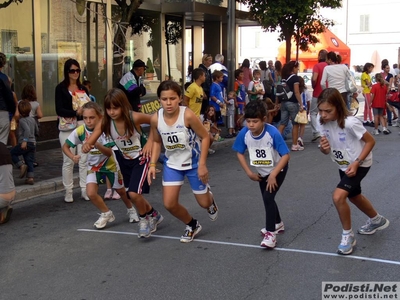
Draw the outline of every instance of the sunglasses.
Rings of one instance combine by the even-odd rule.
[[[81,69],[71,69],[67,72],[70,74],[78,73],[78,75],[81,71]]]

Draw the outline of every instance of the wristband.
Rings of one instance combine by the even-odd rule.
[[[151,163],[150,161],[149,166],[152,167],[156,167],[156,163]]]
[[[216,103],[219,104],[222,102],[219,100],[217,100]]]

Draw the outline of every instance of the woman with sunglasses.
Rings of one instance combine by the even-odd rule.
[[[56,86],[55,93],[55,104],[56,112],[59,118],[59,137],[61,148],[70,134],[80,122],[83,124],[82,117],[82,108],[78,108],[75,112],[73,108],[73,97],[74,93],[79,90],[84,90],[89,97],[89,93],[85,86],[82,85],[80,81],[80,75],[81,71],[79,63],[74,59],[68,59],[64,65],[64,80]],[[73,201],[73,172],[74,162],[63,153],[63,161],[62,172],[63,184],[66,191],[64,201],[69,203]],[[80,157],[79,166],[79,173],[81,192],[81,197],[88,201],[89,199],[86,193],[86,181],[87,171],[86,160],[87,154],[82,153],[81,146],[74,149]]]

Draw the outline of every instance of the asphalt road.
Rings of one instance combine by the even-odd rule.
[[[183,244],[178,241],[185,227],[162,207],[160,177],[155,181],[148,199],[166,218],[157,231],[150,239],[137,239],[137,225],[128,223],[125,209],[121,201],[107,201],[117,219],[103,230],[94,230],[93,224],[97,219],[96,210],[91,203],[80,200],[71,204],[63,203],[63,194],[59,193],[17,204],[10,222],[0,227],[0,299],[279,299],[300,299],[304,300],[321,299],[321,281],[399,281],[400,268],[399,197],[398,179],[399,161],[399,137],[397,128],[392,128],[393,134],[386,136],[378,135],[374,153],[374,164],[363,183],[364,194],[371,199],[377,210],[391,221],[389,228],[370,236],[357,236],[357,245],[352,256],[340,256],[335,253],[341,237],[341,228],[337,213],[331,202],[331,194],[338,181],[339,175],[336,167],[329,157],[320,153],[315,143],[306,143],[304,152],[292,152],[288,174],[277,198],[286,232],[278,237],[278,247],[274,250],[266,250],[259,247],[262,238],[259,229],[264,226],[264,210],[257,183],[250,181],[241,169],[234,153],[230,148],[220,149],[208,159],[212,189],[220,209],[218,219],[214,222],[209,221],[206,212],[197,205],[187,183],[182,188],[181,201],[200,222],[204,228],[192,243]],[[352,206],[352,221],[354,230],[365,223],[366,217]],[[79,193],[76,189],[76,200]]]

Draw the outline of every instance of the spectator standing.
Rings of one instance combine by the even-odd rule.
[[[253,73],[253,78],[255,78],[251,81],[250,82],[248,88],[248,92],[250,100],[263,100],[264,95],[265,93],[264,86],[261,80],[260,79],[261,75],[261,71],[259,70],[254,70]]]
[[[374,129],[373,134],[378,136],[379,132],[378,128],[379,124],[379,120],[383,128],[383,134],[389,134],[390,132],[385,126],[386,123],[383,116],[383,113],[386,107],[386,102],[388,87],[386,82],[383,78],[382,74],[375,74],[376,82],[371,89],[371,106],[374,112]]]
[[[214,71],[212,75],[213,77],[213,81],[210,92],[210,99],[209,101],[210,105],[214,107],[215,109],[216,114],[217,124],[221,124],[222,120],[221,111],[221,107],[223,107],[224,103],[223,89],[222,88],[220,84],[223,80],[224,76],[223,72],[219,71]]]
[[[76,127],[78,122],[83,123],[82,118],[82,108],[79,108],[75,111],[72,104],[72,95],[79,90],[84,90],[89,97],[87,89],[81,84],[80,79],[81,70],[78,62],[74,59],[68,59],[64,65],[64,80],[56,86],[55,93],[55,104],[56,112],[59,117],[59,127],[60,131],[59,136],[60,143],[62,148],[65,142],[68,137]],[[63,154],[62,176],[65,193],[64,201],[70,203],[74,201],[73,196],[73,170],[74,162],[67,156]],[[82,152],[82,147],[80,144],[76,150],[76,154],[80,155],[79,166],[79,183],[81,190],[81,197],[89,202],[89,199],[86,193],[86,182],[87,170],[86,163],[87,155]],[[71,123],[66,123],[66,126],[61,126],[64,124],[60,124],[60,121],[67,120]]]
[[[252,75],[252,71],[250,68],[250,62],[248,59],[244,59],[240,68],[243,72],[243,82],[246,88],[247,89],[250,83],[253,79]]]
[[[268,98],[273,99],[273,89],[274,81],[272,78],[270,70],[267,68],[267,64],[266,61],[260,61],[259,65],[261,72],[261,83],[262,81],[264,87],[265,93],[263,99]]]
[[[316,141],[320,138],[320,134],[317,129],[318,128],[317,119],[318,110],[317,105],[318,98],[322,91],[321,82],[323,71],[327,65],[326,61],[327,55],[327,50],[320,50],[318,54],[318,63],[313,67],[312,80],[312,84],[313,90],[312,97],[310,105],[310,123],[312,131],[312,141]]]
[[[223,79],[220,84],[222,89],[222,90],[227,89],[228,85],[228,72],[227,68],[223,65],[224,61],[224,56],[221,54],[217,54],[215,57],[215,63],[210,66],[210,71],[212,75],[216,70],[223,72]]]
[[[203,84],[201,85],[203,89],[204,94],[203,95],[203,100],[201,110],[201,114],[204,114],[207,107],[208,107],[209,103],[210,90],[212,82],[212,75],[210,69],[210,67],[212,63],[212,56],[209,54],[204,54],[202,58],[202,64],[199,65],[199,69],[200,68],[204,71],[205,75],[205,80]]]
[[[374,67],[375,66],[371,63],[366,63],[363,68],[363,71],[361,76],[361,80],[362,92],[365,99],[364,110],[363,125],[366,126],[374,126],[372,113],[371,104],[371,95],[370,93],[372,85],[370,73],[371,73]]]
[[[147,67],[144,61],[137,59],[133,64],[132,69],[121,78],[117,87],[125,92],[126,95],[131,106],[133,111],[138,112],[140,111],[140,97],[146,95],[146,89],[143,84],[142,76],[143,76]]]
[[[204,92],[201,85],[204,83],[206,78],[203,69],[199,68],[197,68],[193,70],[193,79],[194,81],[190,84],[185,93],[182,105],[189,107],[194,113],[197,117],[199,117],[201,113],[201,109],[203,100]]]
[[[3,73],[2,70],[6,63],[6,56],[0,52],[0,142],[7,145],[9,134],[10,128],[10,124],[9,113],[14,114],[16,110],[16,106],[14,100],[9,81],[8,76]]]

